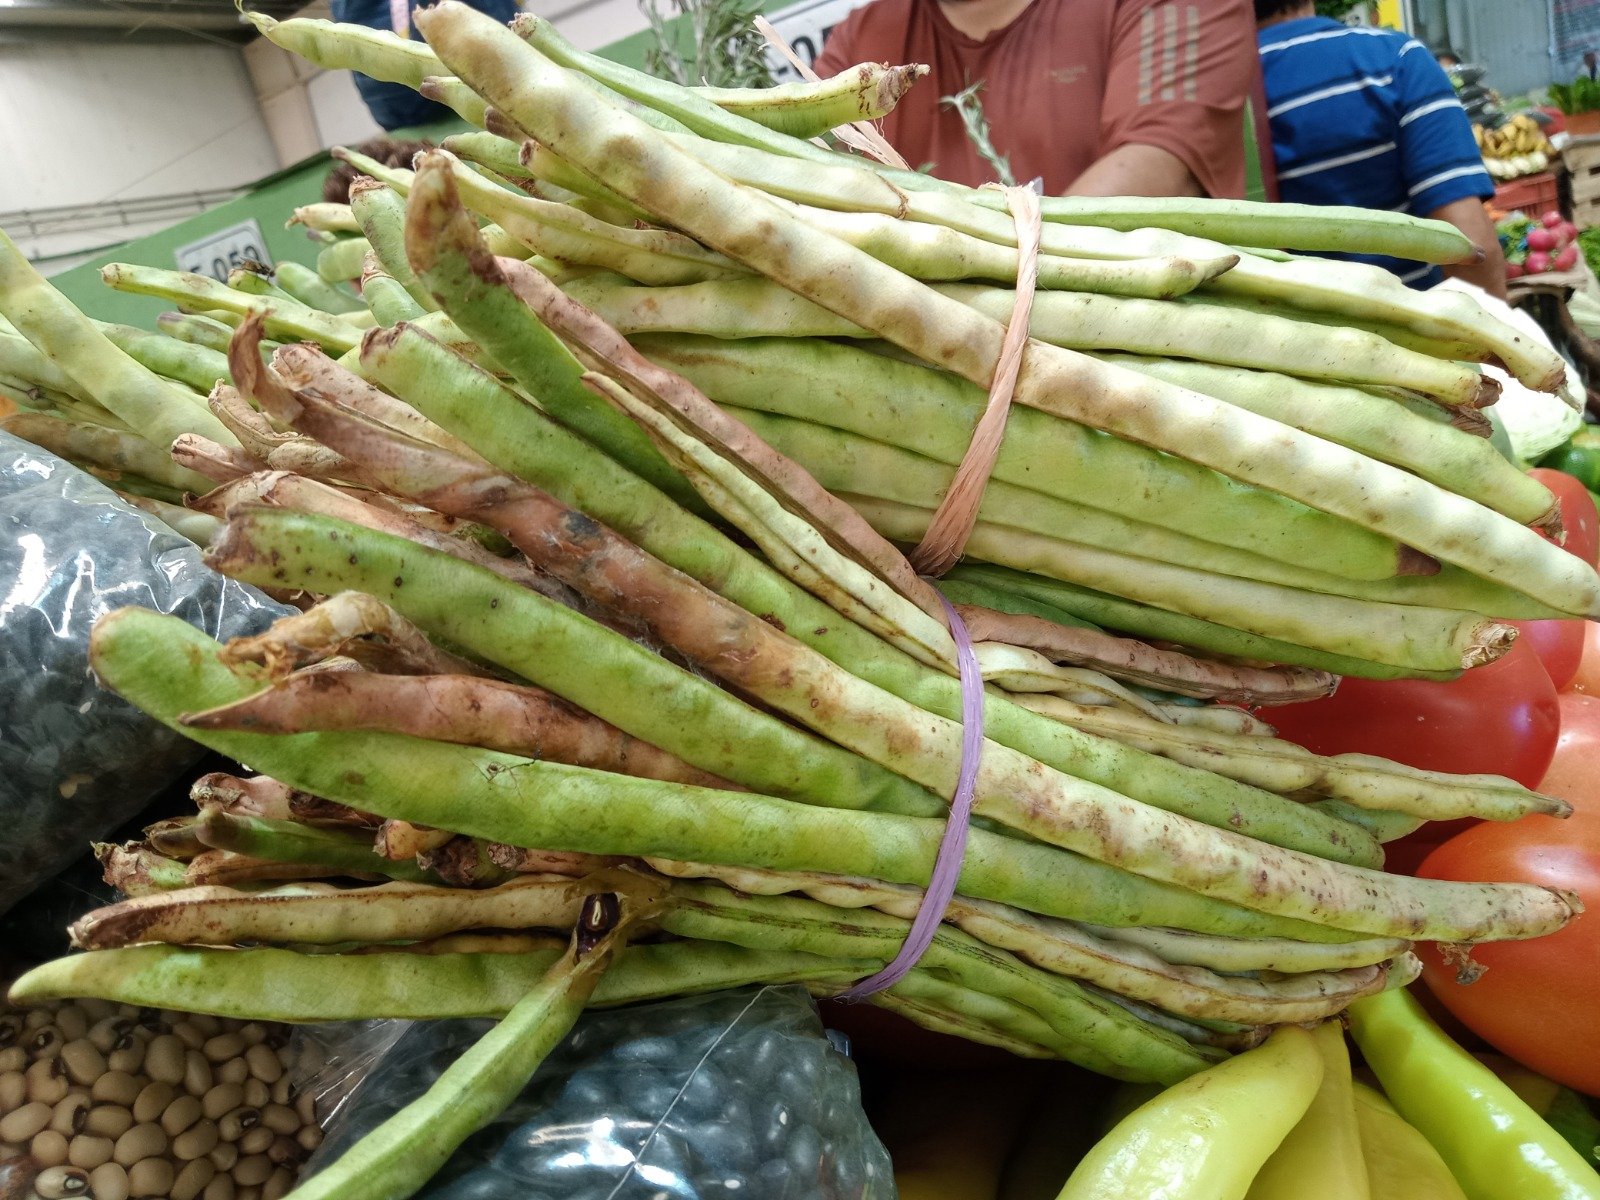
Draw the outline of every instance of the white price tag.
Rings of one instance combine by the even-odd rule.
[[[230,271],[252,262],[271,268],[273,263],[258,223],[252,218],[228,227],[177,249],[174,254],[179,269],[208,276],[225,283]]]
[[[864,5],[869,0],[799,0],[799,2],[770,15],[771,23],[800,59],[809,65],[814,64],[821,51],[828,32],[855,9]],[[799,81],[798,72],[775,51],[769,50],[768,60],[778,84]]]

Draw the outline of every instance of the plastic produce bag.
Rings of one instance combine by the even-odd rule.
[[[786,986],[747,989],[584,1015],[509,1110],[461,1146],[445,1168],[416,1195],[421,1200],[891,1200],[896,1194],[889,1157],[861,1111],[856,1067],[825,1036],[818,1014],[803,988]],[[372,1025],[354,1027],[359,1050],[329,1063],[335,1076],[364,1068],[368,1073],[324,1121],[326,1140],[306,1167],[308,1176],[335,1160],[368,1132],[417,1097],[494,1023],[485,1019],[410,1023],[376,1061],[367,1053],[385,1039]],[[311,1084],[321,1097],[344,1090],[326,1074]]]
[[[0,913],[74,861],[93,839],[104,837],[135,814],[203,751],[98,686],[87,668],[88,635],[95,618],[116,608],[135,604],[182,617],[214,636],[224,638],[257,632],[290,610],[205,567],[196,546],[127,504],[91,475],[30,444],[0,431],[0,826]]]

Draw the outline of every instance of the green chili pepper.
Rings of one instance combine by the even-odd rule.
[[[1479,1059],[1492,1070],[1525,1102],[1590,1163],[1600,1162],[1600,1116],[1583,1096],[1505,1057],[1496,1055],[1478,1055]]]
[[[1490,1070],[1457,1045],[1428,1017],[1413,996],[1398,990],[1362,999],[1349,1008],[1352,1034],[1398,1112],[1432,1142],[1471,1200],[1600,1200],[1600,1174]]]

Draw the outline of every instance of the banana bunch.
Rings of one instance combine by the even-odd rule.
[[[1554,151],[1538,122],[1526,113],[1516,116],[1496,129],[1488,129],[1476,123],[1472,126],[1475,138],[1491,176],[1498,180],[1508,180],[1545,170],[1549,164],[1549,157]]]

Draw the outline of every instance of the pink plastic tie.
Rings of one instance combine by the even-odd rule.
[[[911,927],[898,953],[885,968],[840,994],[840,1000],[859,1001],[898,982],[916,965],[933,940],[955,891],[961,872],[984,737],[984,684],[968,631],[952,604],[939,595],[955,644],[962,698],[962,742],[957,784],[929,883]]]

